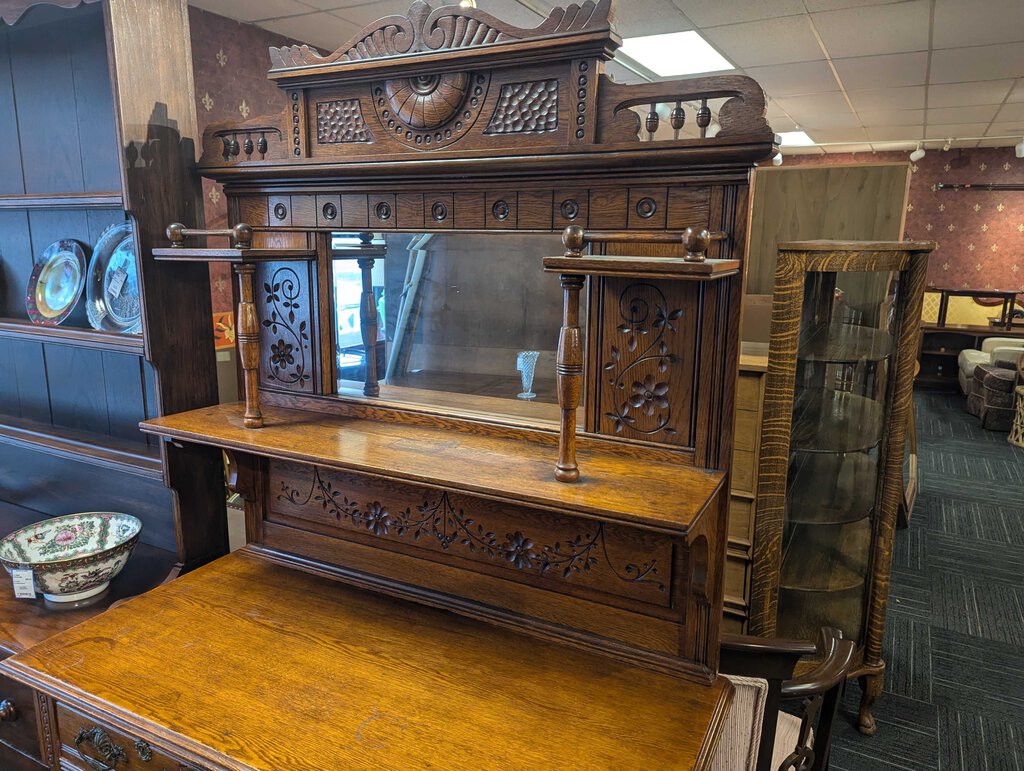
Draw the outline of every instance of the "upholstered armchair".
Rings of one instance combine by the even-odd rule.
[[[735,686],[734,700],[712,767],[717,771],[818,771],[828,768],[832,732],[855,646],[836,629],[823,628],[817,645],[808,642],[729,635],[722,635],[720,670]],[[793,678],[797,663],[805,657],[812,657],[816,662],[808,672]],[[787,701],[798,707],[799,715],[780,709]]]
[[[991,337],[984,340],[981,345],[981,349],[963,349],[958,356],[959,380],[963,393],[968,396],[972,393],[972,384],[975,368],[980,364],[990,365],[1012,369],[1017,358],[1024,350],[1024,339],[1012,338]]]

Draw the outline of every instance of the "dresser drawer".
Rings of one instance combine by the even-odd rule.
[[[57,727],[60,743],[61,765],[85,769],[99,768],[104,765],[118,771],[199,771],[197,767],[179,760],[145,742],[105,725],[58,702],[56,706]],[[100,765],[94,765],[83,760],[84,754]]]
[[[0,722],[0,742],[35,758],[40,758],[39,736],[37,714],[37,699],[32,688],[0,675],[0,701],[9,701],[14,711],[11,717]]]

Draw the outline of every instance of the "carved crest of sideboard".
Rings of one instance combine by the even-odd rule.
[[[207,129],[199,172],[224,186],[232,229],[216,235],[175,223],[158,260],[229,260],[238,275],[238,337],[245,401],[149,420],[142,429],[173,443],[212,445],[229,453],[231,485],[246,499],[247,557],[307,571],[709,686],[716,680],[750,171],[775,151],[760,87],[744,76],[722,76],[636,85],[617,85],[603,71],[620,41],[609,24],[609,0],[556,9],[538,28],[520,29],[475,9],[414,3],[407,15],[382,18],[330,55],[302,46],[272,50],[269,76],[290,96],[285,112]],[[71,698],[56,680],[17,659],[5,665],[59,698]],[[226,247],[196,239],[228,236]]]

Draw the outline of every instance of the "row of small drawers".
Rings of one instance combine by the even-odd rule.
[[[429,192],[309,194],[241,196],[238,200],[240,221],[254,226],[362,229],[439,229],[552,230],[574,223],[585,227],[589,224],[605,228],[656,229],[684,229],[691,226],[706,227],[710,221],[711,188],[705,185],[631,188],[514,190],[433,193]]]

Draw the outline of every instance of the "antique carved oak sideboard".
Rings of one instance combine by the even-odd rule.
[[[733,416],[750,171],[775,151],[761,89],[749,77],[727,76],[622,86],[602,73],[618,44],[604,0],[556,10],[536,29],[518,29],[476,9],[413,4],[407,16],[384,17],[328,56],[305,46],[271,50],[271,77],[290,95],[285,113],[207,129],[199,170],[225,187],[233,229],[216,235],[175,222],[157,260],[229,260],[238,274],[238,337],[245,401],[147,420],[142,430],[175,444],[219,447],[230,456],[230,485],[246,499],[247,547],[4,662],[3,669],[47,696],[63,763],[148,769],[148,762],[222,768],[417,766],[439,759],[450,766],[707,766],[732,692],[717,672]],[[227,237],[226,247],[194,239]]]

